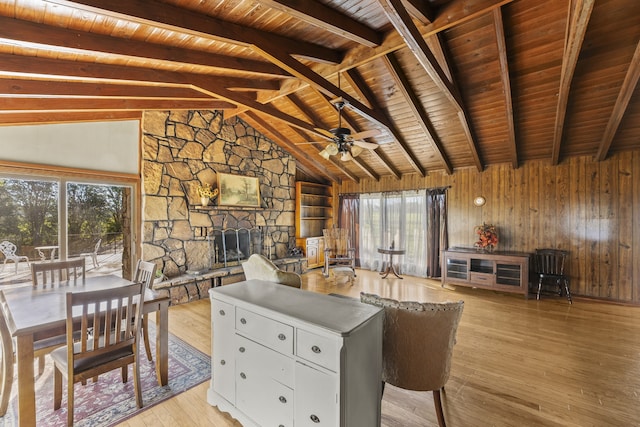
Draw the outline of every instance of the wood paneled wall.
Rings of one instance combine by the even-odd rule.
[[[400,180],[385,178],[378,181],[364,180],[359,183],[345,182],[340,186],[340,193],[357,193],[451,186],[448,193],[449,246],[472,246],[475,240],[474,227],[484,222],[496,224],[500,239],[498,250],[533,252],[536,248],[549,247],[570,250],[570,266],[572,294],[640,305],[640,152],[632,151],[615,154],[603,162],[594,162],[591,157],[573,157],[554,167],[545,161],[527,162],[515,170],[509,165],[491,167],[480,173],[471,169],[457,170],[451,175],[432,173],[423,178],[416,175],[405,176]],[[487,201],[483,207],[476,207],[473,203],[474,197],[483,195]]]

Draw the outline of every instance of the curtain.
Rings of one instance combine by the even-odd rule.
[[[371,193],[360,195],[360,235],[359,246],[361,267],[370,270],[381,270],[382,266],[382,260],[381,255],[377,252],[377,248],[382,244],[382,215],[381,211],[382,201],[382,193]]]
[[[446,222],[446,189],[360,194],[360,237],[359,241],[360,267],[380,271],[383,267],[383,256],[377,252],[379,247],[388,248],[392,246],[396,249],[405,249],[405,255],[394,258],[400,273],[421,277],[439,277],[441,272],[440,253],[448,245]]]
[[[428,248],[426,260],[426,277],[441,277],[441,252],[448,247],[447,217],[446,198],[446,189],[433,189],[426,192],[426,210],[427,214],[426,233],[427,246]]]
[[[349,239],[350,247],[355,247],[355,266],[360,267],[359,245],[358,244],[360,236],[359,211],[360,200],[359,195],[340,195],[339,200],[339,206],[338,227],[347,229],[349,234]]]

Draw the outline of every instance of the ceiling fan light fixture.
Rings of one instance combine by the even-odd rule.
[[[320,156],[324,158],[325,160],[329,160],[330,156],[329,151],[328,153],[326,149],[323,149],[323,150],[319,152]]]
[[[351,147],[351,155],[354,157],[356,157],[360,155],[364,150],[362,147],[354,145],[354,146]]]
[[[345,151],[342,153],[341,160],[342,161],[348,161],[354,159],[349,151]]]
[[[324,150],[325,151],[330,155],[336,155],[339,153],[339,149],[336,143],[331,143],[327,145]]]

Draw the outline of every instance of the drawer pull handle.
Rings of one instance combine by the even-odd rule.
[[[245,348],[244,347],[240,347],[239,350],[242,354],[243,353],[245,352]]]
[[[240,376],[242,379],[246,379],[246,374],[242,372],[241,371]]]
[[[282,341],[286,340],[286,335],[281,333],[278,335],[278,339],[280,339]]]
[[[220,311],[219,309],[219,313],[221,316],[225,316],[226,314],[224,310],[222,308]]]
[[[247,323],[246,319],[245,318],[241,318],[240,321],[242,325],[243,323],[243,325]]]
[[[287,399],[284,396],[280,396],[279,399],[280,402],[283,403],[287,403]]]
[[[317,354],[321,353],[321,351],[320,347],[319,347],[315,345],[311,347],[312,352],[313,352]]]
[[[226,361],[225,360],[221,360],[220,363],[222,365],[226,365]]]
[[[310,417],[311,420],[315,423],[319,423],[320,421],[320,420],[316,415],[312,414]]]

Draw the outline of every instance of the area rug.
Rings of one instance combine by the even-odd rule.
[[[154,361],[148,362],[142,342],[140,346],[142,361],[140,371],[144,408],[138,409],[135,403],[132,370],[130,365],[128,382],[123,384],[120,369],[101,375],[96,383],[91,380],[84,386],[80,384],[75,384],[75,426],[94,427],[112,426],[209,379],[211,374],[211,358],[170,333],[169,336],[168,384],[163,387],[158,385],[155,369],[155,330],[150,322],[149,333]],[[48,356],[44,372],[36,381],[36,422],[38,427],[49,427],[66,426],[66,386],[63,385],[63,396],[61,410],[53,411],[53,363]],[[8,413],[0,419],[0,427],[12,427],[16,425],[17,403],[16,397],[17,379],[15,379]],[[37,373],[37,363],[34,368]]]

